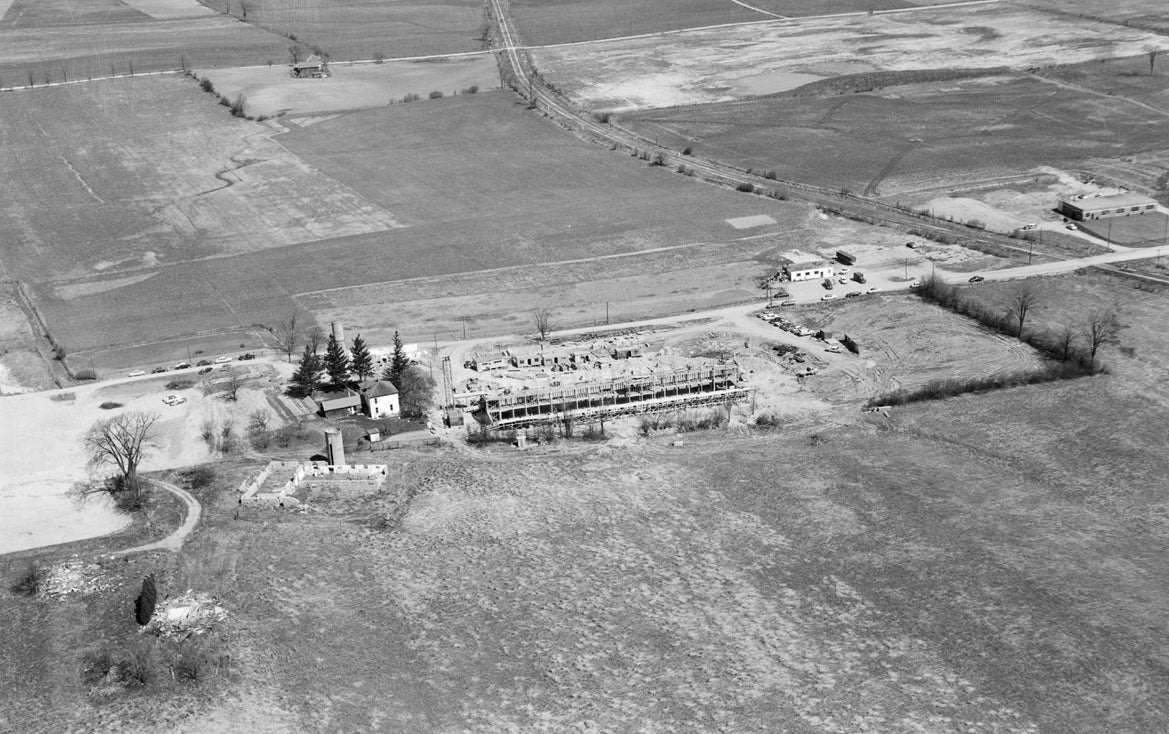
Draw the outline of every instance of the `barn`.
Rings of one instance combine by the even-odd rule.
[[[330,76],[326,63],[318,55],[313,54],[306,59],[293,64],[290,75],[297,78],[322,78]]]

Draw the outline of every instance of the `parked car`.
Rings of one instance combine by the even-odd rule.
[[[880,292],[881,289],[878,287],[872,287],[868,289],[867,293],[871,293],[869,294]]]
[[[168,371],[168,367],[156,367],[149,371],[153,374],[164,373]]]
[[[1025,224],[1022,228],[1024,230],[1032,230],[1036,229],[1037,225],[1034,223],[1027,223],[1029,224]]]
[[[825,289],[831,290],[835,287],[833,281],[829,278],[825,278],[822,283],[822,284]]]
[[[222,371],[228,370],[232,370],[232,365],[228,364],[224,364],[218,368]]]
[[[212,372],[214,368],[211,366],[205,366],[198,371],[198,375],[203,375]]]
[[[852,279],[858,283],[862,284],[866,284],[866,276],[861,272],[857,271],[852,274]]]
[[[911,249],[915,249],[918,245],[914,242],[911,241],[906,243],[906,247]]]
[[[138,369],[140,370],[135,370],[128,373],[128,377],[138,377],[147,374],[144,370]]]
[[[203,367],[212,364],[209,360],[205,359],[201,359],[194,364],[199,367]]]
[[[173,369],[177,370],[190,368],[192,365],[188,362],[181,362],[176,364]]]
[[[845,293],[845,298],[852,298],[860,296],[862,294],[859,292],[850,292],[846,294]]]
[[[246,353],[237,358],[241,361],[251,360],[255,359],[255,355],[251,353]]]
[[[915,289],[919,287],[921,285],[919,281],[914,281],[909,284],[909,289]]]
[[[789,299],[787,300],[781,301],[778,305],[782,307],[795,306],[797,301]]]
[[[214,360],[214,363],[219,364],[226,363],[232,361],[232,357],[225,355],[219,357]]]
[[[1069,223],[1065,225],[1066,229],[1071,230],[1078,230],[1077,225],[1076,225],[1072,223]]]
[[[832,346],[825,348],[825,352],[837,353],[841,353],[842,351],[841,347],[837,346]]]
[[[832,300],[836,299],[836,298],[835,294],[831,293],[827,293],[821,297],[821,300],[824,301]]]
[[[168,394],[162,400],[164,404],[171,406],[181,404],[187,402],[187,398],[186,397],[173,394]]]
[[[983,282],[985,280],[984,276],[976,275],[969,278],[968,282],[973,283]]]

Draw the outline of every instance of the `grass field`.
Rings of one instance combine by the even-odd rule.
[[[1139,216],[1118,217],[1081,223],[1077,225],[1084,231],[1118,244],[1129,246],[1150,247],[1168,244],[1167,237],[1169,233],[1169,217],[1157,211]]]
[[[118,582],[96,598],[41,602],[3,596],[2,607],[20,641],[4,645],[6,715],[20,715],[27,731],[59,731],[86,722],[90,730],[178,728],[210,732],[225,721],[263,721],[263,731],[562,731],[580,721],[584,731],[620,730],[773,732],[944,731],[1005,732],[1149,732],[1165,728],[1166,601],[1160,579],[1165,542],[1161,439],[1146,428],[1166,420],[1165,409],[1100,378],[900,409],[889,421],[834,428],[798,426],[750,440],[723,434],[687,436],[685,449],[628,440],[609,450],[553,448],[518,454],[406,454],[379,495],[315,497],[310,514],[243,512],[236,521],[230,494],[206,502],[205,522],[176,562],[154,556],[104,569]],[[116,621],[141,575],[153,570],[171,590],[191,588],[215,594],[230,614],[217,635],[231,655],[228,671],[193,688],[158,680],[138,693],[90,705],[77,678],[83,653],[130,638],[131,626]],[[1064,430],[1069,409],[1080,418],[1077,431]],[[415,496],[399,526],[403,500]]]
[[[486,23],[481,4],[467,0],[419,0],[411,2],[380,2],[376,0],[250,0],[246,22],[286,37],[286,45],[297,43],[309,51],[320,48],[335,60],[373,59],[378,55],[394,58],[476,51],[483,49]],[[205,0],[206,5],[240,19],[240,4],[228,0]]]
[[[1141,30],[1048,14],[1011,5],[994,4],[965,8],[882,15],[816,19],[794,23],[774,23],[542,49],[532,55],[546,79],[584,109],[621,111],[727,101],[763,94],[780,92],[823,78],[871,72],[1035,67],[1141,54],[1146,46],[1161,42],[1160,36]]]
[[[1157,131],[1166,122],[1166,113],[1049,83],[1026,74],[899,87],[882,92],[822,98],[767,98],[696,107],[649,111],[619,116],[620,123],[674,147],[693,146],[694,153],[761,170],[777,170],[778,176],[890,198],[912,199],[915,191],[957,189],[980,180],[1015,176],[1043,166],[1106,174],[1123,159],[1164,159],[1165,147]]]
[[[1134,27],[1151,29],[1162,33],[1169,29],[1169,11],[1161,0],[1125,0],[1121,3],[1115,3],[1105,8],[1092,0],[1025,0],[1022,4],[1052,12],[1066,13],[1073,16],[1085,17],[1120,23]]]

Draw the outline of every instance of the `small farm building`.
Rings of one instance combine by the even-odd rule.
[[[341,417],[354,414],[362,408],[362,396],[350,390],[346,389],[322,394],[317,399],[320,414],[327,418]]]
[[[361,396],[364,413],[371,418],[396,417],[400,412],[399,392],[396,387],[390,382],[386,380],[370,380],[361,384]]]
[[[834,268],[831,262],[812,254],[796,250],[792,250],[785,253],[782,258],[783,262],[783,275],[792,282],[833,277]]]
[[[291,76],[299,78],[323,78],[329,76],[327,65],[318,55],[314,54],[302,61],[294,63],[292,67]]]
[[[624,347],[616,347],[611,350],[610,355],[613,360],[636,358],[642,356],[641,348],[637,346],[628,346]]]
[[[1086,221],[1144,213],[1156,210],[1156,202],[1149,198],[1138,194],[1125,193],[1108,196],[1101,196],[1082,199],[1065,200],[1061,202],[1060,211],[1066,217],[1079,221]]]

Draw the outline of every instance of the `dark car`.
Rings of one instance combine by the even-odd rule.
[[[153,374],[164,373],[169,370],[165,367],[156,367],[149,371]]]
[[[192,365],[188,362],[182,362],[175,365],[174,369],[177,370],[190,368]]]
[[[845,295],[845,298],[852,298],[857,297],[861,295],[861,293],[857,292],[850,292]]]
[[[210,360],[202,359],[196,362],[196,366],[202,367],[207,366],[212,364]]]
[[[968,282],[973,283],[983,282],[985,280],[984,276],[976,275],[970,278]]]
[[[206,374],[212,372],[214,368],[211,366],[205,366],[198,371],[198,374],[201,375]]]
[[[243,361],[255,359],[255,355],[251,353],[246,353],[237,358],[241,361]]]

